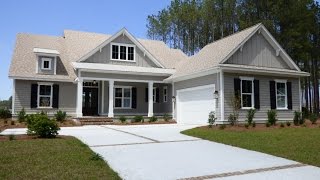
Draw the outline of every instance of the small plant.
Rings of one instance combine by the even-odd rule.
[[[156,122],[157,121],[157,117],[155,116],[153,116],[149,118],[149,122]]]
[[[270,127],[271,125],[268,121],[266,124],[266,127]]]
[[[164,121],[168,122],[170,119],[170,117],[166,112],[163,117]]]
[[[247,115],[246,118],[247,116],[247,121],[249,125],[251,125],[256,111],[255,109],[250,109],[247,111]]]
[[[245,128],[248,129],[250,125],[248,124],[250,123],[245,123]]]
[[[277,111],[273,110],[268,110],[267,114],[268,118],[268,123],[269,121],[270,125],[276,125],[277,117]]]
[[[307,127],[306,124],[302,124],[301,127]]]
[[[4,124],[7,124],[8,122],[8,120],[6,119],[4,119]]]
[[[237,117],[233,114],[230,114],[228,118],[228,120],[230,123],[230,125],[234,126],[235,125],[237,121]]]
[[[57,114],[54,114],[55,118],[58,122],[64,122],[67,116],[67,113],[63,111],[59,110],[55,113]]]
[[[221,124],[219,127],[220,130],[224,130],[226,127],[226,125],[225,124]]]
[[[139,115],[140,116],[135,116],[133,119],[134,122],[144,122],[144,120],[143,116]]]
[[[11,125],[15,125],[15,121],[11,120]]]
[[[298,111],[295,111],[294,113],[294,117],[293,122],[295,126],[296,126],[300,125],[304,123],[304,118],[302,117],[302,113]]]
[[[93,161],[98,161],[103,160],[103,158],[100,154],[96,153],[93,153],[89,159]]]
[[[16,139],[15,135],[14,134],[10,134],[8,137],[10,142],[11,141],[12,141]]]
[[[5,119],[13,117],[12,116],[11,111],[5,108],[0,108],[0,119]]]
[[[288,127],[292,125],[291,124],[288,120],[286,123],[286,124]]]
[[[47,115],[37,114],[33,114],[28,116],[27,117],[27,126],[28,130],[27,133],[32,135],[36,135],[40,137],[41,138],[55,138],[58,134],[58,130],[60,130],[55,120],[49,119]]]
[[[282,128],[286,126],[285,125],[282,121],[280,124],[281,129]]]
[[[252,123],[252,127],[256,127],[256,124],[254,120]]]
[[[26,113],[24,108],[22,108],[21,111],[18,112],[18,120],[20,123],[25,121],[26,117]]]
[[[309,115],[309,120],[313,123],[311,124],[316,124],[316,122],[318,118],[319,117],[315,114],[313,113]]]
[[[121,122],[121,123],[125,123],[127,119],[125,116],[120,116],[119,119]]]
[[[208,122],[209,124],[209,128],[212,128],[212,126],[215,122],[217,118],[215,116],[215,112],[213,111],[212,110],[209,114]]]

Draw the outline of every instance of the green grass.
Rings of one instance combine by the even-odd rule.
[[[65,138],[47,139],[17,140],[13,141],[4,141],[0,142],[0,179],[121,179],[101,158],[97,158],[93,151],[90,150],[88,146],[76,139],[71,137],[63,137]]]
[[[197,137],[208,140],[252,150],[261,152],[277,156],[320,167],[320,128],[288,128],[276,129],[253,131],[243,131],[221,130],[205,128],[197,128],[188,130],[181,132],[184,134]]]

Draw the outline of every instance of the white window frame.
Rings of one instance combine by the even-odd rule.
[[[288,97],[287,90],[287,80],[277,79],[275,79],[275,88],[276,104],[276,109],[279,110],[288,110],[288,104],[287,95]],[[278,83],[282,83],[285,84],[285,107],[278,107],[278,100],[277,85]]]
[[[165,86],[163,88],[163,102],[167,102],[167,101],[168,95],[167,97],[168,92],[168,88],[169,87]]]
[[[136,46],[131,44],[117,43],[110,43],[110,59],[114,61],[119,61],[132,62],[136,62]],[[124,60],[125,59],[120,59],[120,46],[125,46],[126,48],[126,59]],[[112,56],[113,53],[112,50],[112,46],[115,46],[113,45],[118,46],[118,58],[116,59],[115,60]],[[129,53],[128,52],[129,47],[133,47],[134,50],[133,54],[134,52],[133,60],[129,60],[128,57]]]
[[[156,91],[157,87],[153,87],[153,103],[156,103],[157,98],[157,94]]]
[[[37,102],[37,107],[40,108],[52,108],[53,92],[53,83],[48,83],[41,82],[39,83],[38,84]],[[40,95],[40,86],[51,86],[51,91],[50,95]],[[40,106],[40,97],[50,97],[50,106]]]
[[[132,86],[114,86],[114,98],[113,96],[114,100],[114,109],[132,109]],[[130,106],[128,107],[124,107],[124,99],[129,99],[128,97],[124,97],[124,89],[130,89]],[[116,88],[121,88],[122,90],[122,97],[116,97]],[[121,107],[117,107],[115,106],[116,102],[115,100],[118,98],[121,98]]]
[[[52,58],[42,57],[41,58],[41,69],[44,70],[51,70],[52,64]],[[49,67],[47,68],[44,67],[44,62],[47,61],[49,62]]]
[[[241,109],[254,109],[255,105],[254,104],[254,78],[252,77],[240,77],[240,92],[241,98],[240,96],[241,102]],[[252,85],[252,92],[250,93],[243,93],[242,90],[242,81],[251,81]],[[251,107],[243,107],[243,95],[251,95]]]

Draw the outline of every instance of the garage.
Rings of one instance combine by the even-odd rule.
[[[208,120],[208,116],[211,111],[215,111],[216,107],[215,98],[214,100],[215,85],[213,84],[209,85],[191,88],[182,89],[177,91],[177,122],[181,124],[207,124]]]

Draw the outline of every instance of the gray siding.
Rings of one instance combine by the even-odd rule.
[[[54,113],[58,110],[56,109],[32,109],[30,108],[31,100],[31,84],[35,84],[39,82],[34,81],[20,80],[16,80],[15,89],[15,111],[16,113],[20,111],[24,107],[27,113],[34,113],[38,112],[45,111],[49,113]],[[76,95],[77,89],[76,85],[72,83],[62,82],[54,82],[54,84],[58,84],[59,86],[59,109],[63,111],[65,111],[70,115],[74,115],[76,111]]]
[[[242,52],[239,50],[231,56],[229,60],[227,60],[226,64],[237,64],[254,66],[269,67],[286,69],[290,69],[288,65],[285,62],[280,56],[276,56],[276,51],[267,41],[263,36],[264,35],[256,33],[252,38],[245,43],[243,47]]]
[[[217,74],[213,74],[209,75],[187,80],[174,83],[175,92],[175,96],[177,94],[177,90],[189,88],[206,85],[215,84],[215,89],[220,92],[219,81],[219,75]],[[219,121],[220,115],[220,100],[218,99],[216,106],[216,115]]]
[[[279,77],[248,75],[245,76],[253,77],[258,80],[259,80],[260,88],[260,109],[256,111],[254,121],[263,121],[267,120],[267,111],[270,110],[270,91],[269,82],[275,79],[287,79],[288,82],[292,82],[292,101],[293,109],[291,110],[277,110],[278,114],[278,119],[281,120],[292,120],[293,118],[293,113],[295,110],[298,111],[300,110],[299,93],[299,81],[298,79],[283,77],[284,78]],[[239,78],[241,75],[225,73],[224,83],[225,97],[225,121],[232,112],[232,107],[231,109],[230,101],[234,93],[234,78]],[[240,110],[239,120],[243,122],[246,118],[246,116],[247,110]]]
[[[155,81],[162,81],[168,77],[169,76],[152,76],[140,75],[136,75],[118,74],[102,73],[88,72],[82,72],[81,75],[81,77],[101,78],[119,79],[127,79],[138,80]]]
[[[38,73],[41,74],[49,74],[53,75],[54,73],[54,67],[56,66],[54,58],[52,57],[39,56],[37,61],[38,61],[37,65],[38,63],[37,69],[38,67]],[[42,65],[42,61],[41,59],[43,58],[50,58],[51,60],[51,69],[49,70],[45,70],[41,69]]]
[[[94,63],[103,63],[121,65],[133,66],[152,67],[157,67],[157,66],[151,59],[144,55],[144,52],[136,46],[135,49],[136,54],[135,55],[135,62],[119,61],[117,61],[111,60],[110,51],[110,44],[107,44],[106,46],[101,49],[101,52],[99,51],[87,59],[85,62]],[[123,43],[133,45],[135,44],[127,37],[122,35],[118,37],[113,41],[111,42],[118,43]]]

